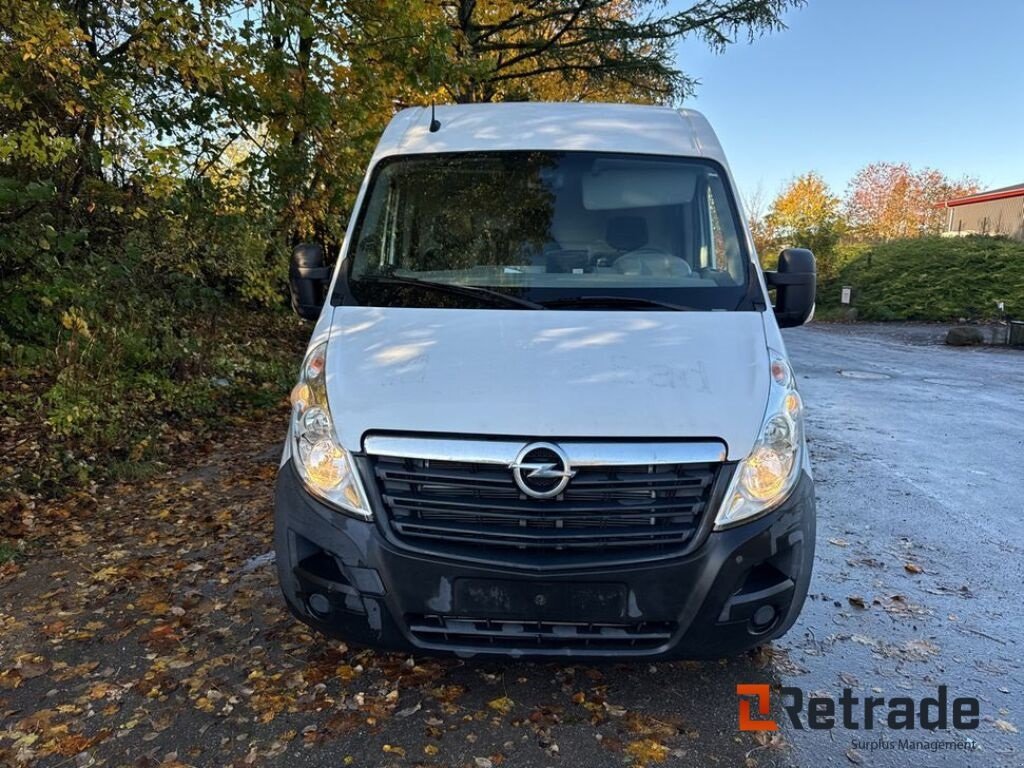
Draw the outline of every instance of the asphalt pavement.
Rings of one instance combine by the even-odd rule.
[[[938,342],[943,333],[927,326],[811,326],[786,332],[786,341],[808,409],[808,430],[816,477],[819,519],[817,556],[808,604],[796,628],[774,645],[795,667],[780,673],[781,683],[836,696],[848,686],[857,696],[935,697],[938,685],[946,685],[950,696],[975,696],[980,702],[979,728],[945,732],[835,729],[830,731],[783,729],[792,749],[787,759],[798,766],[847,763],[873,765],[1023,765],[1018,729],[1024,727],[1024,674],[1022,670],[1024,543],[1024,353],[1003,348],[949,348]],[[915,743],[962,742],[974,747],[971,751],[942,747],[898,748],[901,739]]]

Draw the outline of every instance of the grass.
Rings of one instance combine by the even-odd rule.
[[[21,551],[14,546],[0,541],[0,565],[3,565],[9,562],[12,562],[21,556]]]
[[[133,461],[129,459],[112,459],[107,466],[107,476],[111,481],[138,482],[147,480],[159,473],[164,467],[159,461]]]
[[[837,319],[843,316],[840,294],[842,286],[851,286],[858,319],[874,321],[954,321],[959,319],[988,320],[1002,318],[996,302],[1004,301],[1006,314],[1013,318],[1024,318],[1024,243],[1002,238],[974,236],[962,238],[925,238],[895,241],[866,248],[841,268],[837,277],[819,283],[817,315],[821,320]]]

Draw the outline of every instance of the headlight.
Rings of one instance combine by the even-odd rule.
[[[749,455],[738,467],[716,518],[715,527],[721,528],[752,519],[772,509],[784,500],[792,490],[798,479],[801,465],[803,406],[791,368],[781,355],[773,353],[771,361],[772,382],[767,413],[758,439]]]
[[[336,507],[364,517],[370,516],[358,475],[353,466],[348,452],[338,444],[327,398],[326,379],[326,341],[311,349],[304,360],[299,381],[291,392],[292,413],[291,432],[293,461],[304,484],[311,493]]]

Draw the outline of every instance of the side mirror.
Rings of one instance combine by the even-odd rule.
[[[813,313],[816,289],[816,269],[815,258],[810,250],[798,248],[787,248],[780,253],[777,271],[765,273],[766,282],[771,287],[776,288],[775,316],[780,327],[795,327],[805,324]]]
[[[318,318],[324,303],[326,292],[331,276],[331,269],[325,265],[323,248],[317,244],[304,243],[295,247],[292,254],[289,271],[289,285],[292,308],[303,319],[314,320]]]

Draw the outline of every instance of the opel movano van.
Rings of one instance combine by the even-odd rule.
[[[804,435],[804,408],[778,328],[806,323],[813,311],[816,267],[809,250],[783,250],[775,273],[761,271],[722,149],[705,117],[691,110],[599,104],[497,104],[405,109],[390,122],[370,162],[336,266],[326,267],[319,247],[296,248],[290,274],[294,307],[316,323],[292,398],[291,423],[276,486],[275,553],[285,599],[296,617],[323,632],[368,646],[473,656],[701,658],[734,654],[783,634],[794,624],[808,590],[815,540],[814,492]]]

